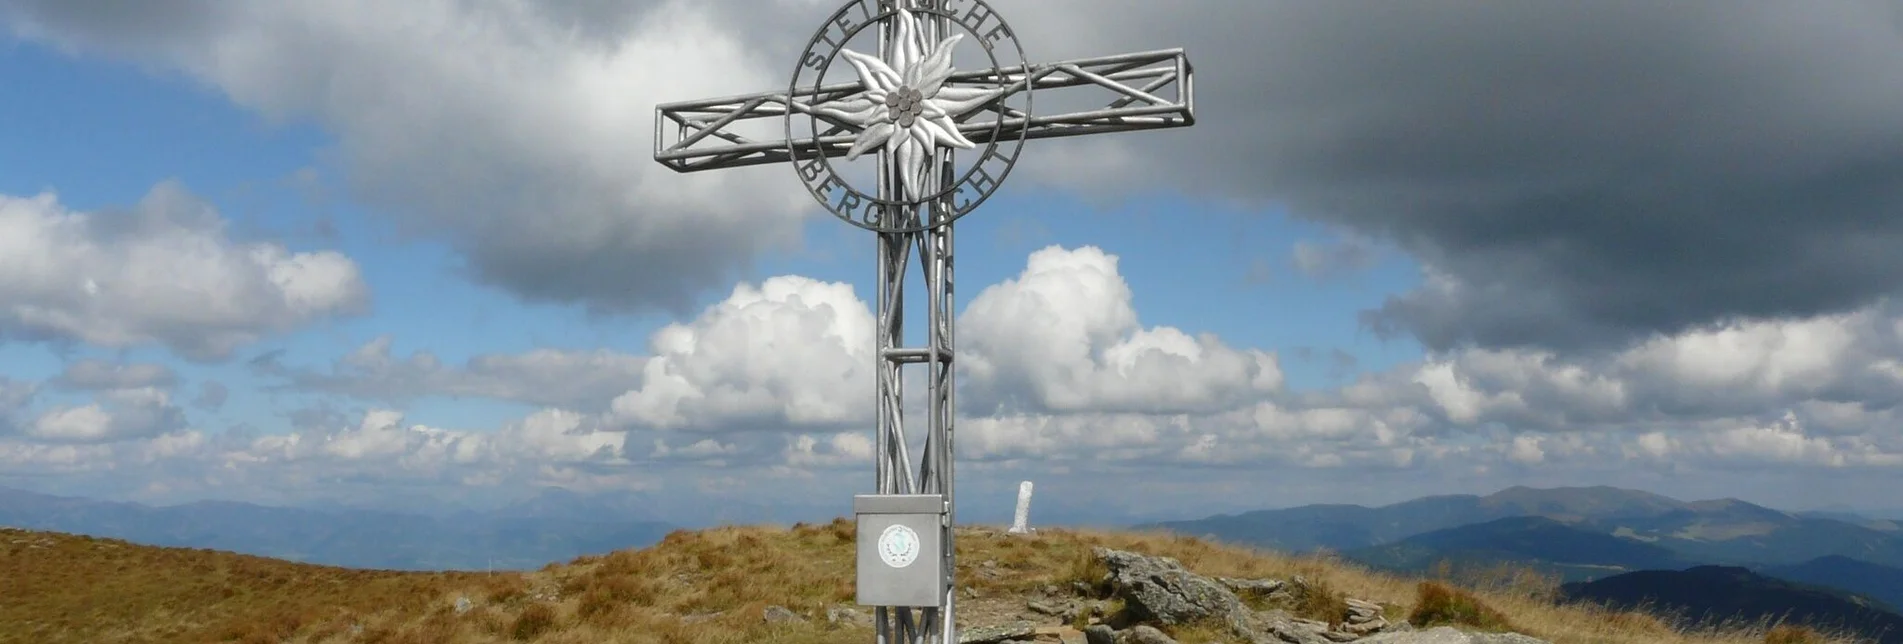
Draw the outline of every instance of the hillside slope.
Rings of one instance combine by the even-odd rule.
[[[1816,559],[1796,565],[1768,568],[1758,571],[1767,576],[1802,583],[1840,588],[1881,602],[1894,612],[1903,611],[1903,569],[1879,565],[1839,556],[1831,556]]]
[[[334,568],[217,551],[143,546],[117,540],[0,527],[0,633],[0,641],[37,644],[119,642],[126,644],[219,641],[274,642],[310,622],[378,611],[422,611],[446,589],[459,586],[498,588],[513,576],[476,573],[417,573]]]
[[[1780,620],[1786,623],[1856,631],[1883,644],[1903,644],[1903,617],[1842,591],[1805,585],[1762,576],[1740,567],[1702,566],[1680,571],[1649,570],[1623,574],[1596,581],[1567,584],[1560,590],[1563,601],[1590,602],[1620,610],[1644,608],[1689,629],[1735,621],[1755,623],[1767,620]]]
[[[776,527],[733,527],[671,534],[653,547],[579,559],[528,573],[432,573],[355,571],[200,550],[140,546],[118,541],[22,530],[0,530],[0,623],[0,643],[178,642],[448,644],[523,642],[566,644],[778,642],[788,644],[872,641],[864,612],[853,605],[853,525],[842,519],[829,524]],[[1292,579],[1381,604],[1394,614],[1405,614],[1416,600],[1417,581],[1370,572],[1338,561],[1260,553],[1167,534],[1049,531],[1016,537],[991,528],[960,528],[961,603],[956,617],[962,628],[1026,622],[1042,623],[1040,641],[1059,641],[1061,618],[1041,612],[1032,600],[1066,603],[1074,583],[1098,576],[1090,551],[1095,546],[1172,557],[1199,574],[1249,579]],[[1756,644],[1762,637],[1747,632],[1690,636],[1674,633],[1653,619],[1552,604],[1551,587],[1481,587],[1478,597],[1510,616],[1514,628],[1559,644]],[[1183,644],[1217,641],[1191,628],[1177,633]]]

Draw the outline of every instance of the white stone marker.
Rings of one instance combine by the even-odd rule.
[[[1028,515],[1030,503],[1032,497],[1033,485],[1032,481],[1023,481],[1020,486],[1014,521],[1008,533],[1019,534],[1027,533],[1031,531],[1028,525]]]

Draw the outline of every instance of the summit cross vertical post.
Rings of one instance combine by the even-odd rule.
[[[842,220],[877,233],[875,493],[853,498],[858,529],[857,588],[859,604],[873,606],[878,644],[954,643],[954,373],[953,222],[987,199],[1013,168],[1025,140],[1193,125],[1192,69],[1181,48],[1034,65],[1026,61],[1009,24],[984,0],[849,0],[824,23],[800,57],[788,90],[656,106],[655,160],[682,173],[789,161],[817,201]],[[925,433],[916,459],[906,431],[902,368],[913,363],[927,367]],[[925,344],[908,347],[904,333],[906,276],[916,253],[926,291]],[[1091,102],[1084,108],[1048,115],[1032,114],[1032,92],[1043,96]],[[951,64],[974,56],[988,63],[986,68],[960,71]]]

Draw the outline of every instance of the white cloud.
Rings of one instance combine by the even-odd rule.
[[[100,52],[183,71],[275,121],[312,121],[333,132],[353,193],[410,229],[445,239],[467,258],[474,277],[532,300],[579,301],[600,309],[683,308],[699,290],[726,284],[762,250],[798,244],[799,222],[814,209],[785,166],[680,176],[652,161],[654,104],[785,88],[785,64],[759,55],[757,36],[781,3],[749,3],[744,9],[688,0],[584,4],[505,0],[418,0],[394,3],[371,0],[321,0],[293,3],[212,3],[161,9],[12,2],[0,6],[15,34],[82,52]]]
[[[1140,327],[1130,289],[1117,270],[1117,257],[1088,246],[1072,250],[1051,246],[1033,253],[1020,276],[982,290],[959,317],[960,359],[967,375],[971,409],[1022,409],[1034,411],[1133,411],[1165,413],[1220,409],[1279,390],[1284,380],[1275,356],[1256,350],[1235,350],[1208,334],[1195,337],[1172,327]]]
[[[803,469],[831,469],[845,467],[866,467],[871,466],[875,445],[870,431],[837,433],[821,436],[802,434],[792,437],[784,452],[786,466]]]
[[[404,415],[396,410],[369,410],[355,427],[264,436],[225,456],[240,461],[297,461],[324,459],[362,463],[394,463],[407,467],[432,470],[450,465],[497,464],[518,461],[559,464],[620,461],[626,434],[599,430],[587,425],[585,416],[572,412],[547,408],[506,424],[494,432],[443,429],[419,424],[403,425]]]
[[[1877,309],[1823,320],[1749,322],[1649,341],[1600,358],[1567,358],[1532,350],[1462,350],[1391,368],[1332,391],[1292,392],[1283,389],[1273,356],[1168,327],[1143,327],[1114,257],[1094,248],[1048,248],[1033,254],[1019,276],[980,292],[962,317],[964,403],[957,425],[960,458],[977,470],[1034,466],[1057,478],[1137,472],[1163,479],[1213,471],[1303,473],[1320,481],[1349,475],[1424,482],[1457,475],[1479,487],[1502,487],[1536,471],[1543,477],[1690,471],[1736,478],[1752,468],[1789,472],[1870,471],[1903,464],[1903,436],[1894,431],[1899,407],[1831,396],[1903,386],[1877,366],[1903,357],[1893,315]],[[849,286],[787,276],[740,286],[692,320],[666,327],[651,336],[651,355],[537,353],[479,358],[452,370],[425,353],[394,359],[387,338],[370,343],[339,360],[334,372],[393,384],[414,376],[429,390],[516,397],[527,383],[585,382],[600,413],[549,408],[489,430],[448,429],[406,423],[399,411],[373,411],[350,423],[332,422],[293,433],[219,442],[177,427],[151,438],[103,429],[109,405],[59,408],[0,442],[0,460],[20,472],[99,472],[111,462],[156,462],[178,489],[192,488],[194,472],[292,489],[330,481],[451,486],[643,485],[662,471],[731,481],[817,481],[866,467],[870,459],[871,313]],[[35,443],[47,440],[102,440],[109,434],[123,439],[109,445]],[[9,386],[22,410],[34,388]],[[1016,400],[996,395],[1024,387]]]
[[[760,285],[740,284],[729,297],[686,324],[670,324],[651,337],[652,355],[644,365],[642,385],[613,398],[611,424],[656,429],[703,430],[835,426],[870,418],[873,365],[870,358],[873,314],[846,283],[823,283],[798,276],[771,277]]]
[[[27,438],[52,443],[104,443],[152,437],[183,428],[185,423],[182,411],[172,404],[168,393],[159,389],[147,387],[130,389],[116,389],[102,393],[96,402],[79,406],[58,406],[43,412],[34,420],[20,428],[20,433]]]
[[[160,343],[192,359],[218,359],[266,334],[288,330],[323,318],[359,312],[367,305],[367,290],[353,261],[332,251],[294,252],[276,244],[230,240],[218,215],[175,183],[160,183],[132,210],[78,213],[63,208],[52,193],[26,198],[0,196],[0,336],[76,341],[113,349]]]

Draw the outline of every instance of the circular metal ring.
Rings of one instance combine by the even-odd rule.
[[[941,18],[963,30],[984,50],[992,66],[981,74],[956,73],[967,89],[975,78],[981,87],[987,82],[1000,94],[970,109],[992,106],[999,117],[986,133],[983,150],[964,172],[958,175],[935,145],[924,151],[926,167],[936,167],[940,188],[915,199],[868,194],[839,175],[830,159],[847,151],[855,138],[835,134],[822,137],[819,110],[833,103],[797,106],[790,101],[783,119],[789,154],[801,181],[820,204],[837,217],[856,226],[880,232],[914,232],[949,224],[987,200],[1015,166],[1027,134],[1031,103],[1030,66],[1009,25],[982,0],[956,0],[963,6],[953,11],[949,2],[928,2],[906,10],[914,14]],[[869,27],[882,26],[901,14],[891,0],[853,0],[834,13],[809,41],[789,84],[788,97],[799,96],[804,88],[815,101],[824,96],[857,97],[873,89],[862,82],[849,85],[821,86],[828,70],[853,38]],[[872,107],[885,109],[892,123],[906,129],[925,117],[927,99],[915,87],[903,86]],[[795,145],[795,118],[803,114],[812,126],[814,145],[807,151]],[[1021,95],[1024,106],[1008,114],[1017,127],[1016,137],[1004,137],[1007,110],[1000,105]],[[1017,65],[1000,65],[999,50],[1018,56]],[[801,87],[809,71],[812,77],[810,85]],[[921,205],[927,214],[918,217]]]

